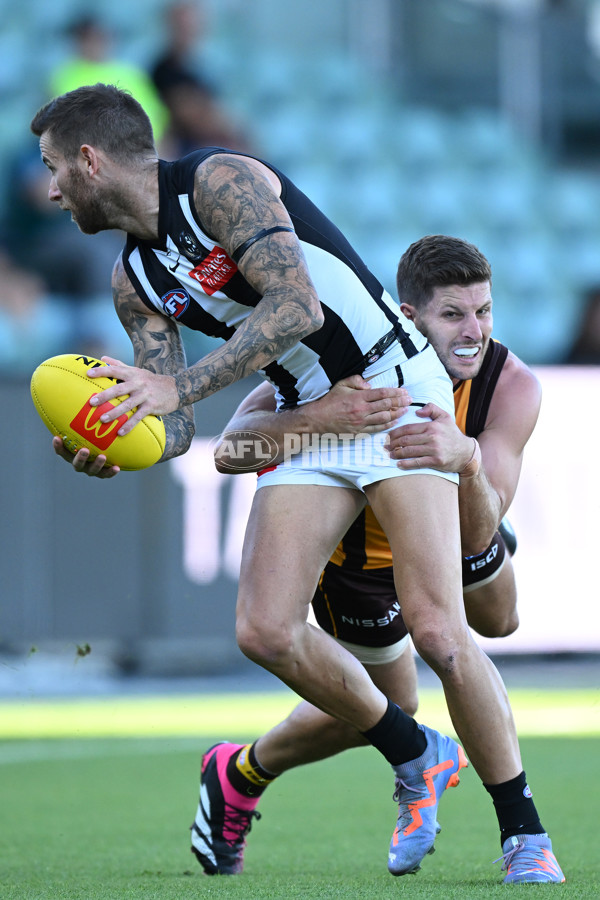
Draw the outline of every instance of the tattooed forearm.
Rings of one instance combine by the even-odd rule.
[[[155,373],[176,376],[186,365],[186,360],[183,348],[179,345],[179,341],[175,342],[171,336],[164,333],[152,331],[148,326],[144,336],[144,342],[133,339],[135,365]]]
[[[166,442],[164,451],[160,461],[164,461],[183,454],[188,450],[195,432],[193,410],[190,406],[163,417],[166,434]]]
[[[178,327],[167,318],[151,312],[141,301],[132,286],[119,260],[113,272],[113,299],[118,316],[132,343],[135,365],[158,374],[175,375],[186,366],[185,354]]]
[[[291,298],[280,297],[264,297],[253,312],[230,340],[189,368],[179,372],[175,379],[181,405],[195,402],[263,368],[296,344],[303,337],[314,330],[314,320]]]
[[[113,272],[113,296],[116,309],[120,319],[132,342],[135,365],[157,374],[175,376],[186,367],[185,352],[177,325],[165,317],[153,313],[145,307],[134,290],[119,259]],[[163,417],[166,434],[166,445],[161,461],[183,454],[187,451],[194,435],[194,413],[192,407],[188,406]]]

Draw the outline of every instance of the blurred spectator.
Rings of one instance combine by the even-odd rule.
[[[130,92],[144,108],[152,123],[156,139],[159,144],[167,126],[168,113],[162,103],[152,80],[144,69],[112,55],[113,34],[100,20],[90,13],[74,21],[68,28],[68,33],[73,42],[73,55],[58,65],[50,75],[48,87],[50,96],[59,95],[84,85],[100,82],[114,84]]]
[[[7,248],[18,264],[27,268],[35,258],[35,270],[43,279],[49,292],[82,299],[90,299],[102,293],[110,295],[110,273],[124,242],[124,236],[117,232],[105,232],[95,237],[83,234],[60,209],[58,204],[48,202],[48,171],[42,163],[37,143],[34,139],[12,164],[10,174],[4,231]]]
[[[198,2],[177,1],[165,9],[165,24],[166,40],[165,47],[151,67],[150,74],[163,102],[170,113],[170,123],[162,150],[172,158],[177,158],[203,146],[221,146],[246,152],[253,152],[250,138],[222,107],[219,101],[216,89],[203,70],[200,62],[201,45],[206,33],[206,23],[204,11]]]
[[[29,269],[21,269],[15,264],[6,250],[0,247],[0,371],[14,375],[30,375],[35,366],[49,356],[62,352],[67,335],[68,318],[56,314],[52,301],[45,291],[43,280]]]
[[[60,338],[63,345],[54,344],[55,352],[84,352],[97,356],[107,353],[118,357],[121,350],[129,351],[116,328],[114,335],[104,324],[112,318],[106,314],[112,307],[110,284],[111,271],[124,243],[124,234],[106,231],[94,237],[83,234],[55,204],[48,203],[48,172],[41,162],[38,143],[30,137],[9,168],[9,181],[3,219],[1,223],[4,248],[3,271],[9,279],[4,287],[2,328],[4,340],[19,333],[28,336],[22,340],[13,340],[11,358],[17,353],[28,365],[33,355],[38,360],[42,336],[36,332],[36,322],[47,331],[48,339],[44,346]],[[164,134],[168,115],[146,70],[111,57],[112,34],[92,15],[76,19],[67,31],[74,43],[73,54],[50,73],[43,92],[49,97],[61,94],[81,85],[103,81],[116,84],[130,91],[146,109],[158,136]],[[28,273],[36,274],[35,288]],[[26,312],[35,306],[35,315]]]
[[[106,232],[93,236],[83,234],[55,204],[48,203],[48,173],[41,161],[37,142],[30,138],[9,167],[9,178],[0,230],[0,367],[29,374],[42,359],[61,352],[84,352],[97,357],[105,353],[129,361],[131,347],[123,340],[122,329],[107,326],[115,317],[105,315],[111,305],[110,274],[125,239],[120,232]],[[199,69],[198,56],[205,29],[204,14],[197,3],[177,2],[166,9],[165,49],[153,65],[152,78],[147,71],[112,55],[113,34],[93,13],[74,20],[67,32],[73,43],[72,54],[50,72],[43,92],[48,96],[57,96],[85,83],[110,82],[130,91],[149,113],[162,157],[176,157],[204,145],[218,145],[252,152],[249,140],[220,107],[214,87]],[[193,357],[204,355],[211,347],[192,345],[189,349]]]
[[[31,266],[21,267],[12,258],[6,248],[0,245],[0,375],[28,376],[40,362],[51,356],[67,352],[76,352],[98,357],[106,353],[118,356],[124,354],[125,361],[131,356],[130,349],[123,340],[121,327],[117,328],[113,318],[106,315],[106,300],[79,304],[48,291],[44,281]]]
[[[91,348],[108,350],[98,332],[98,305],[104,306],[104,316],[112,306],[110,284],[111,270],[124,242],[124,237],[120,232],[107,231],[93,237],[82,233],[57,206],[48,202],[48,173],[41,161],[37,142],[33,139],[12,164],[2,227],[4,249],[11,257],[15,267],[25,272],[34,272],[40,283],[40,292],[52,301],[56,316],[67,315],[70,319],[69,336],[72,346],[64,351],[82,352],[85,348],[91,353]]]
[[[600,285],[590,288],[585,295],[585,302],[579,328],[575,335],[573,342],[563,361],[566,365],[600,365]]]

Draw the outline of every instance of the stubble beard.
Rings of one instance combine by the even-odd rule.
[[[70,173],[70,198],[69,207],[74,222],[82,233],[91,235],[114,227],[108,217],[107,204],[95,194],[84,174],[74,166]]]

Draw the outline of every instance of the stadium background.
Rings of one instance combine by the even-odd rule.
[[[595,419],[600,369],[560,366],[580,325],[586,291],[600,282],[600,7],[599,3],[492,0],[293,0],[214,0],[205,3],[210,27],[201,56],[219,88],[222,104],[247,128],[262,156],[283,168],[344,229],[381,280],[394,293],[395,262],[408,243],[426,233],[443,232],[473,240],[490,259],[494,271],[495,335],[535,368],[545,386],[542,419],[527,451],[523,479],[510,514],[521,545],[515,558],[523,626],[515,636],[485,646],[493,653],[598,655],[600,636],[594,623],[597,598],[596,539],[600,494],[595,456],[599,435]],[[194,450],[181,460],[106,483],[77,478],[50,453],[48,435],[28,399],[28,379],[34,364],[54,353],[80,349],[63,344],[61,327],[47,329],[46,342],[7,338],[9,311],[0,303],[0,400],[4,414],[0,536],[2,567],[0,651],[4,681],[43,661],[46,672],[91,646],[87,669],[119,676],[136,673],[175,677],[246,670],[233,639],[236,570],[252,478],[219,477],[210,466],[208,444],[253,381],[232,387],[199,407]],[[0,6],[0,206],[3,220],[10,200],[11,161],[35,141],[27,131],[31,115],[44,102],[47,74],[67,53],[66,25],[85,10],[77,0],[2,2]],[[124,3],[106,0],[98,16],[114,29],[119,57],[145,66],[160,46],[164,2]],[[116,356],[129,354],[112,309],[108,287],[96,306],[103,338]],[[190,359],[196,359],[210,344],[187,337]]]

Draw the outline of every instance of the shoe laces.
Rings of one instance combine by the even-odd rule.
[[[260,820],[262,814],[256,810],[249,811],[240,809],[229,804],[225,803],[223,825],[223,836],[226,842],[232,846],[234,846],[243,841],[247,835],[251,830],[253,819]],[[227,833],[234,837],[226,837]]]
[[[397,777],[395,781],[395,789],[392,798],[395,802],[399,803],[401,798],[401,793],[402,789],[409,791],[412,793],[421,794],[425,793],[423,787],[413,787],[405,782],[402,778]]]
[[[534,844],[529,844],[518,839],[518,842],[509,850],[497,859],[493,861],[492,865],[502,861],[504,862],[500,870],[508,872],[515,856],[520,853],[519,863],[522,867],[529,866],[539,863],[540,848]]]
[[[495,864],[503,860],[503,864],[501,867],[501,871],[508,871],[510,865],[515,855],[522,850],[525,845],[523,842],[519,842],[507,852],[503,854],[495,860],[494,860],[492,864]]]

